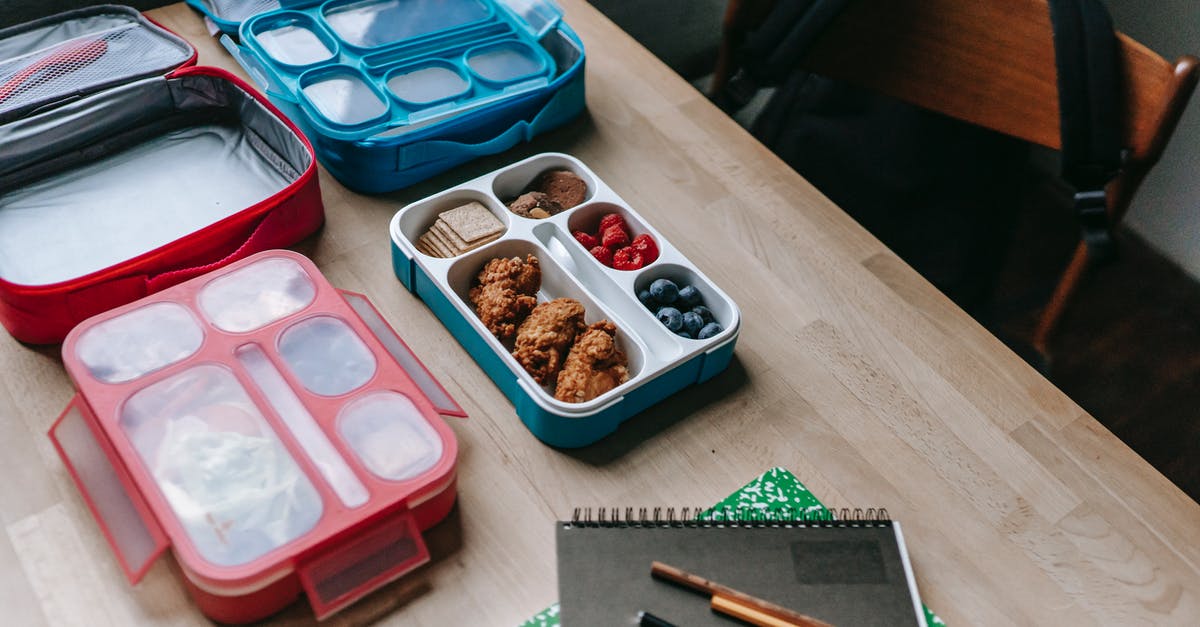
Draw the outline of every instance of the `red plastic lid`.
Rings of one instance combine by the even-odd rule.
[[[458,443],[417,380],[434,381],[416,359],[402,367],[392,355],[398,337],[370,327],[305,257],[286,251],[268,251],[83,322],[68,337],[63,346],[64,362],[94,418],[98,434],[109,442],[118,465],[127,468],[133,493],[143,495],[153,523],[161,527],[189,575],[203,588],[243,591],[302,563],[309,579],[315,564],[337,563],[352,538],[369,536],[384,521],[390,530],[407,524],[407,508],[449,488],[454,472]],[[412,551],[392,549],[393,560],[379,563],[354,586],[313,583],[317,613],[337,607],[428,558],[416,532]]]

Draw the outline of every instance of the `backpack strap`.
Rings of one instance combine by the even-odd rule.
[[[1115,247],[1108,218],[1106,185],[1118,174],[1122,163],[1118,42],[1109,13],[1100,0],[1048,0],[1053,28],[1059,99],[1063,178],[1075,188],[1074,205],[1091,259],[1098,262],[1112,258]],[[731,115],[748,104],[761,87],[779,83],[791,73],[818,37],[852,0],[794,0],[777,2],[759,28],[750,33],[738,54],[738,69],[712,101]]]
[[[1093,260],[1103,261],[1113,257],[1114,247],[1107,211],[1106,184],[1116,176],[1122,164],[1121,119],[1119,108],[1118,45],[1110,15],[1100,0],[1050,0],[1049,4],[1053,26],[1059,98],[1063,178],[1075,188],[1074,204],[1081,227],[1083,239]]]

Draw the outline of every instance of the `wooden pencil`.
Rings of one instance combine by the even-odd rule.
[[[762,614],[774,619],[785,621],[781,624],[791,627],[834,627],[830,624],[728,587],[675,567],[654,561],[651,566],[651,575],[709,595],[724,597],[719,601],[713,598],[714,610],[717,603],[732,610],[735,606],[751,610],[757,614]],[[755,622],[747,617],[741,619],[765,627],[774,627],[782,623],[774,622]]]

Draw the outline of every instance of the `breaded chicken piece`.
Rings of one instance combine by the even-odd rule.
[[[615,340],[617,328],[611,321],[603,320],[593,324],[577,338],[567,357],[564,365],[558,376],[555,398],[564,402],[581,403],[591,400],[626,382],[629,378],[627,357],[618,347]]]
[[[559,298],[551,301],[538,304],[520,326],[517,332],[513,356],[539,384],[545,385],[554,383],[569,349],[579,333],[585,329],[584,308],[578,300],[567,298]]]
[[[518,257],[491,259],[476,277],[476,284],[470,291],[469,296],[476,309],[477,314],[489,331],[507,345],[515,336],[517,329],[537,304],[535,295],[540,288],[541,274],[538,258],[528,254],[524,261]]]

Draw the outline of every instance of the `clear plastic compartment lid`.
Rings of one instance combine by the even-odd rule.
[[[323,8],[324,19],[331,29],[347,44],[360,48],[373,48],[398,42],[483,20],[492,14],[491,6],[481,0],[352,0],[330,3]]]
[[[338,420],[338,430],[350,448],[370,471],[381,478],[397,481],[412,479],[434,467],[442,457],[443,444],[438,434],[428,422],[419,409],[407,396],[394,392],[377,392],[353,401],[345,407]]]
[[[102,382],[115,384],[130,381],[187,358],[199,350],[204,338],[203,330],[187,309],[175,303],[159,302],[141,307],[102,322],[86,330],[80,337],[75,346],[76,354],[91,376]]]
[[[255,330],[300,311],[312,303],[316,296],[316,285],[300,265],[289,258],[267,258],[219,277],[204,287],[198,295],[198,303],[202,312],[213,325],[224,331],[237,333]]]
[[[200,557],[220,567],[246,564],[308,533],[324,513],[320,495],[230,370],[209,363],[187,369],[138,391],[128,399],[119,413],[119,423]]]
[[[164,74],[190,60],[195,52],[186,41],[151,23],[130,7],[102,6],[68,12],[0,30],[0,123],[18,118],[46,104],[97,91],[141,78]]]

